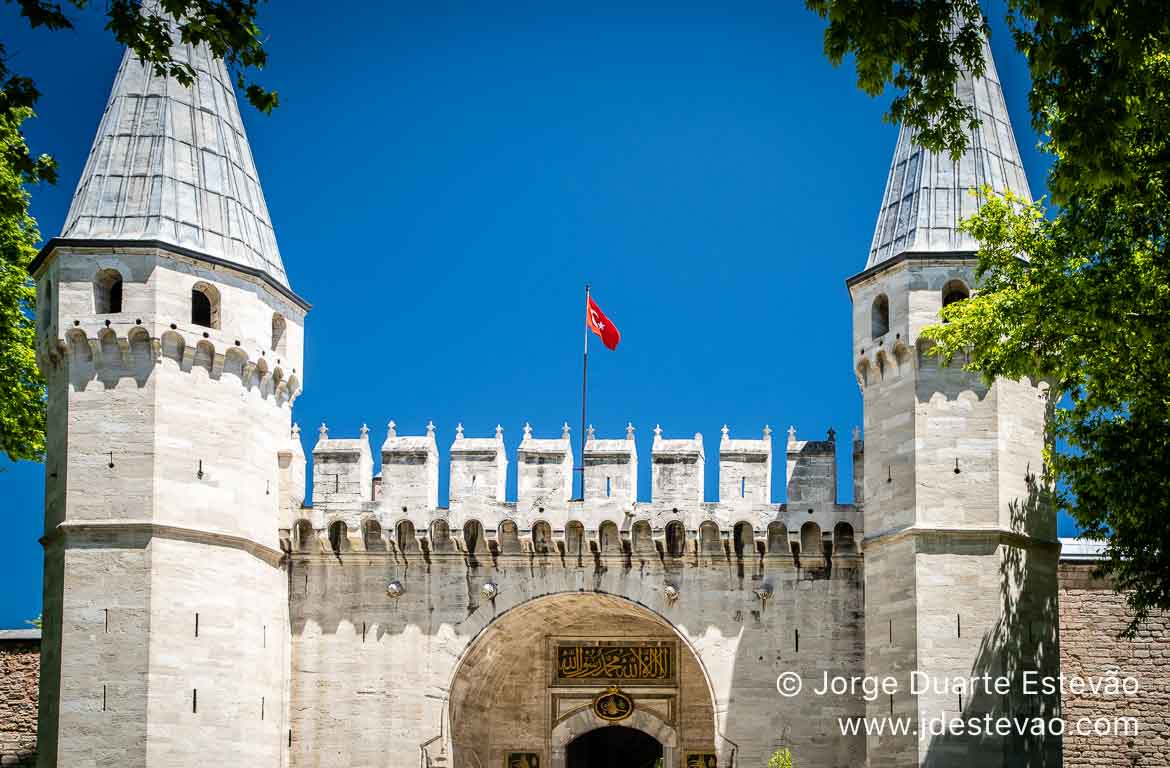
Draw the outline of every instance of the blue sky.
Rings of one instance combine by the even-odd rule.
[[[857,90],[851,67],[832,68],[821,52],[822,22],[797,3],[659,5],[395,3],[345,4],[343,12],[318,2],[283,0],[261,7],[271,64],[261,80],[281,93],[282,106],[268,118],[245,106],[244,116],[291,284],[313,304],[306,335],[306,389],[294,408],[310,451],[317,424],[326,419],[334,436],[354,435],[367,422],[376,448],[391,417],[402,434],[418,433],[433,418],[444,458],[458,421],[475,437],[502,423],[512,457],[526,420],[539,436],[555,436],[566,419],[578,438],[584,282],[624,335],[616,354],[594,344],[590,370],[590,419],[606,437],[633,421],[644,457],[656,422],[668,437],[702,432],[712,448],[725,422],[735,436],[756,436],[766,422],[775,429],[778,449],[790,423],[802,438],[821,438],[831,426],[844,438],[861,419],[861,399],[850,365],[850,307],[844,279],[863,268],[897,132],[881,120],[889,98],[871,99]],[[54,153],[60,163],[61,183],[34,191],[33,208],[46,238],[58,234],[122,54],[103,27],[100,5],[76,15],[76,32],[29,32],[13,6],[0,7],[12,69],[34,78],[44,95],[29,134],[34,150]],[[0,498],[6,499],[8,588],[0,599],[0,627],[17,626],[40,611],[43,466],[0,464]],[[1027,119],[1027,71],[993,9],[993,47],[1032,190],[1042,193],[1046,164]],[[841,499],[850,500],[848,440],[840,440]],[[783,462],[776,463],[773,483],[777,500],[783,500]],[[715,455],[707,463],[709,497],[718,483]],[[649,463],[641,463],[641,497],[648,497]]]

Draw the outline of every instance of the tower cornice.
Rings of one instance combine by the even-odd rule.
[[[227,269],[259,281],[307,312],[313,307],[310,303],[265,271],[220,258],[198,250],[155,239],[87,239],[56,237],[46,242],[28,267],[29,274],[36,277],[55,250],[67,248],[77,250],[98,250],[112,253],[165,251],[178,256],[200,261],[212,266]]]
[[[871,278],[906,262],[944,266],[949,265],[968,264],[977,260],[977,252],[965,250],[942,252],[918,251],[904,251],[889,259],[874,265],[846,279],[846,286],[850,288]]]

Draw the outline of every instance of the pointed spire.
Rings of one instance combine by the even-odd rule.
[[[532,433],[532,428],[529,422],[525,422],[522,431],[522,439],[527,440],[531,439]]]
[[[392,438],[397,437],[396,428],[396,423],[394,420],[390,420],[388,424],[388,437]]]
[[[570,440],[570,427],[566,421],[564,421],[562,429],[562,440]]]
[[[634,438],[635,429],[631,422],[628,422],[626,429],[626,439],[631,441],[635,439]]]
[[[787,431],[787,442],[790,444],[796,442],[796,431],[795,427],[790,425]]]
[[[495,439],[499,442],[503,442],[503,429],[501,424],[497,424],[495,431]]]
[[[986,64],[984,75],[975,79],[967,73],[961,74],[955,90],[964,105],[974,106],[981,126],[969,135],[969,147],[956,163],[947,155],[928,152],[913,143],[914,132],[905,126],[901,128],[881,205],[866,268],[885,262],[903,252],[937,252],[974,251],[978,246],[970,236],[957,230],[959,222],[971,216],[985,200],[980,189],[987,184],[998,194],[1010,191],[1028,200],[1031,194],[1007,110],[991,49],[984,39],[983,53]]]
[[[586,442],[591,441],[595,439],[595,430],[593,425],[589,424],[587,429],[586,436]]]
[[[426,436],[429,437],[434,438],[436,428],[433,420],[429,420],[426,426]]]
[[[73,239],[126,240],[160,240],[265,274],[287,289],[288,283],[231,80],[223,61],[213,57],[206,44],[194,46],[180,42],[178,26],[172,23],[173,55],[195,68],[195,84],[187,89],[171,78],[159,76],[130,50],[125,52],[83,173],[79,181],[60,237]]]
[[[730,441],[729,432],[729,426],[725,423],[721,429],[721,443],[727,443]]]
[[[461,422],[458,422],[456,429],[456,440],[462,440],[464,437],[464,428]]]

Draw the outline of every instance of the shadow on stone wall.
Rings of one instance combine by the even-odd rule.
[[[925,768],[952,768],[959,765],[1017,768],[1056,768],[1061,765],[1062,745],[1060,736],[1036,732],[1037,724],[1060,716],[1060,694],[1025,694],[1025,673],[1031,672],[1042,678],[1059,675],[1059,630],[1057,584],[1058,544],[1049,545],[1005,539],[999,543],[1000,616],[995,624],[984,636],[970,674],[974,677],[1004,678],[1010,681],[1010,693],[1001,696],[983,686],[964,700],[962,711],[946,714],[967,721],[978,720],[984,730],[989,716],[993,724],[1000,718],[1007,718],[1013,726],[1008,736],[937,735],[932,738],[922,763]],[[1012,530],[1021,534],[1051,514],[1047,480],[1030,479],[1028,498],[1010,503]],[[942,713],[925,713],[934,717]]]

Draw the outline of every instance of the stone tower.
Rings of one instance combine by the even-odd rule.
[[[1016,678],[1026,669],[1052,669],[1056,663],[1056,526],[1043,490],[1042,454],[1046,439],[1047,405],[1037,382],[998,380],[988,388],[978,374],[941,366],[919,334],[924,327],[937,322],[942,305],[967,298],[975,289],[976,244],[956,226],[979,207],[983,185],[1031,198],[989,46],[984,44],[987,69],[982,77],[963,76],[957,88],[960,99],[976,108],[982,125],[970,135],[970,147],[957,162],[915,146],[911,129],[900,132],[865,270],[847,281],[853,304],[853,358],[864,402],[863,498],[867,675],[896,675],[900,692],[868,703],[867,715],[914,718],[909,736],[868,737],[869,767],[926,765],[1033,766],[1059,764],[1059,739],[1035,740],[922,732],[922,718],[1051,715],[1052,700],[1023,695],[1015,683],[1009,693],[931,691],[913,695],[908,676],[916,670],[938,680],[986,674]]]
[[[308,306],[288,285],[229,75],[205,46],[178,45],[176,54],[193,65],[198,77],[190,89],[154,74],[126,52],[61,235],[47,244],[31,267],[38,287],[39,360],[48,382],[48,446],[46,459],[44,632],[40,706],[40,765],[279,766],[287,737],[288,599],[278,532],[304,498],[304,455],[290,423],[291,404],[301,388],[303,320]]]

